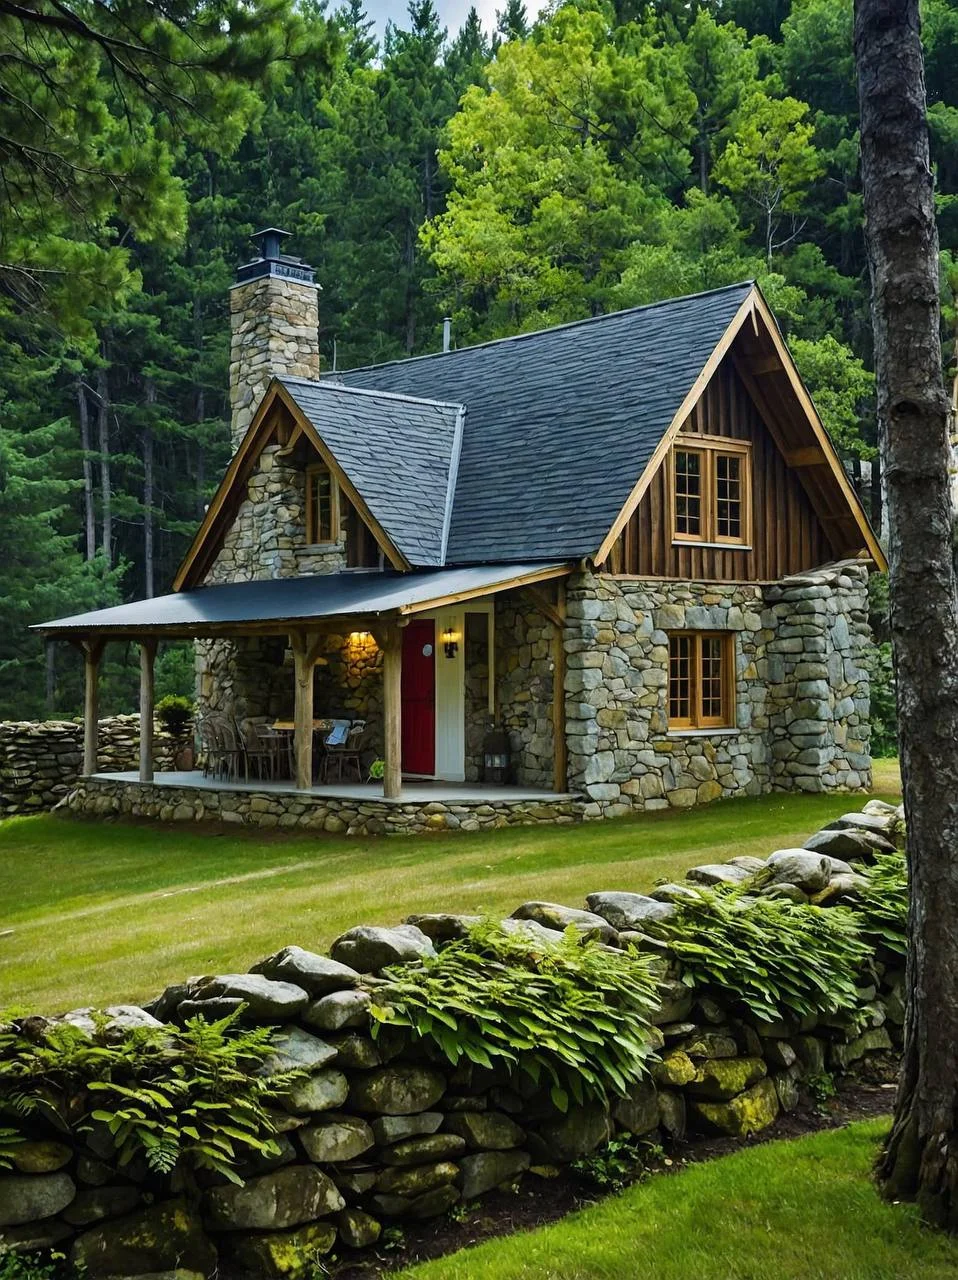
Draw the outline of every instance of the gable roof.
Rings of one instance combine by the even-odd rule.
[[[411,566],[436,567],[444,564],[465,410],[461,405],[388,392],[350,387],[331,380],[316,381],[286,377],[278,380],[342,467],[370,512]]]
[[[732,322],[754,292],[751,281],[718,290],[641,307],[463,349],[335,374],[344,385],[452,400],[466,404],[468,410],[447,551],[447,562],[506,561],[553,555],[579,557],[595,555],[673,419]]]

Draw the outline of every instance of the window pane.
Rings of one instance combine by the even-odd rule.
[[[675,455],[675,528],[677,533],[692,536],[701,536],[702,510],[702,458],[700,453],[686,450],[676,450]]]
[[[674,635],[669,638],[669,717],[671,721],[690,721],[692,709],[692,637],[685,635]]]
[[[332,542],[332,479],[328,470],[318,469],[310,472],[311,498],[311,526],[308,535],[312,543]]]
[[[742,458],[738,455],[718,454],[715,459],[716,469],[716,531],[719,538],[739,538],[743,537],[742,528]]]
[[[704,636],[701,640],[701,668],[700,681],[702,718],[708,720],[724,720],[725,716],[723,681],[723,641],[721,637]]]

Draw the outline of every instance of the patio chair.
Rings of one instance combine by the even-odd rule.
[[[243,736],[247,765],[262,780],[275,780],[279,775],[280,758],[286,747],[285,736],[259,721],[246,721]]]
[[[197,721],[196,730],[202,758],[202,772],[204,777],[217,775],[219,767],[219,751],[217,739],[208,715]]]
[[[214,741],[214,775],[222,777],[226,780],[238,780],[241,773],[245,779],[249,780],[249,766],[246,752],[241,735],[231,717],[224,714],[212,713],[205,719]]]
[[[344,772],[347,767],[355,769],[356,779],[360,784],[363,780],[361,758],[362,743],[366,728],[366,720],[353,720],[341,742],[335,742],[336,728],[329,734],[324,743],[324,750],[321,762],[321,775],[324,782],[329,782],[331,773],[335,768],[337,781],[345,781]]]

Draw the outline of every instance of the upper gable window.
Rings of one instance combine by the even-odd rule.
[[[709,436],[678,436],[670,452],[670,470],[673,541],[746,547],[750,540],[751,492],[751,448],[748,442]]]
[[[318,464],[307,468],[306,477],[306,542],[311,545],[334,543],[340,539],[340,499],[338,483],[326,465]]]

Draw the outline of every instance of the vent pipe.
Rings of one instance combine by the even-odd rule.
[[[443,343],[442,347],[443,353],[448,353],[451,348],[451,336],[452,318],[447,316],[443,321]]]

